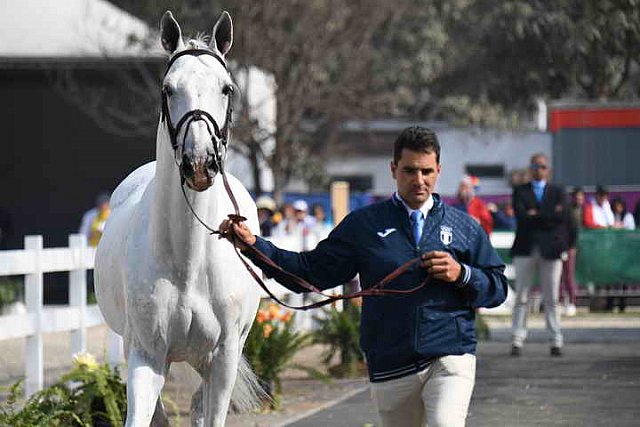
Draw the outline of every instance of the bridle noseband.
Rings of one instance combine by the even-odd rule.
[[[177,151],[180,146],[177,139],[179,133],[182,126],[186,126],[182,140],[181,147],[183,150],[190,124],[197,121],[204,121],[211,137],[214,149],[214,164],[218,171],[222,172],[224,169],[224,163],[226,155],[232,121],[233,87],[229,86],[223,90],[223,94],[229,96],[224,125],[221,128],[211,114],[206,111],[198,109],[191,110],[187,112],[180,118],[175,127],[173,126],[168,105],[168,95],[164,86],[161,92],[161,120],[165,122],[168,129],[171,145],[174,152],[174,158],[176,157]],[[213,57],[229,72],[225,61],[217,54],[212,51],[204,49],[188,49],[178,53],[170,59],[166,70],[164,76],[166,76],[174,62],[179,58],[186,55],[193,56],[209,55]],[[180,173],[183,180],[182,172],[180,169]]]

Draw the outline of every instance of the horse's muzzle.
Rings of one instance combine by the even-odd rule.
[[[188,187],[195,191],[201,192],[209,188],[212,184],[215,176],[217,172],[211,168],[208,162],[193,162],[185,155],[180,166],[182,175],[183,176]]]

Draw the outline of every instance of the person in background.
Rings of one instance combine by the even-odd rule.
[[[457,196],[458,198],[458,202],[455,207],[465,212],[474,219],[478,221],[487,234],[490,234],[493,229],[493,219],[491,214],[482,200],[475,195],[475,190],[478,186],[480,180],[476,177],[470,176],[464,176],[460,183]]]
[[[577,288],[575,281],[575,266],[577,251],[577,242],[579,230],[582,223],[583,212],[582,212],[585,199],[583,188],[577,187],[572,190],[571,204],[567,214],[566,230],[567,234],[568,244],[567,256],[563,261],[560,289],[560,299],[565,305],[565,314],[570,317],[575,316],[577,312],[576,304]],[[568,299],[565,295],[568,294]]]
[[[511,202],[507,202],[497,205],[494,203],[487,203],[487,208],[492,216],[494,226],[494,230],[507,230],[511,231],[516,229],[516,220],[513,208]]]
[[[583,215],[582,222],[584,227],[589,229],[606,228],[613,227],[615,222],[614,216],[608,198],[608,190],[603,186],[597,186],[595,196],[590,202],[584,204],[583,209]]]
[[[258,212],[258,218],[260,226],[260,232],[263,237],[270,237],[272,233],[272,230],[275,225],[273,220],[273,216],[276,210],[276,203],[271,197],[262,195],[256,199],[256,205]]]
[[[92,247],[96,247],[103,233],[106,222],[110,214],[110,195],[107,193],[100,193],[96,199],[96,206],[83,214],[79,231],[79,233],[86,236],[88,245]]]
[[[288,208],[286,204],[283,208],[284,219],[277,226],[273,233],[274,236],[301,236],[304,242],[315,222],[314,218],[308,215],[308,205],[305,200],[299,199],[290,205],[290,212],[288,212]]]
[[[636,225],[633,215],[627,211],[626,202],[620,198],[616,198],[612,200],[611,205],[614,217],[614,228],[631,230],[635,229]]]
[[[314,219],[315,223],[311,228],[311,233],[315,236],[317,243],[327,237],[333,228],[331,221],[327,217],[325,210],[322,204],[318,203],[314,203],[312,206],[312,215]]]
[[[636,203],[634,210],[634,220],[637,228],[640,228],[640,198]]]
[[[549,160],[545,154],[534,154],[530,160],[531,182],[514,188],[512,197],[517,223],[516,235],[511,251],[516,272],[516,299],[512,314],[512,337],[511,356],[520,356],[527,333],[528,295],[537,274],[542,290],[546,328],[551,333],[550,353],[553,357],[562,355],[563,340],[558,310],[559,288],[562,269],[561,254],[567,249],[566,236],[566,207],[565,194],[562,188],[548,182],[550,175]]]

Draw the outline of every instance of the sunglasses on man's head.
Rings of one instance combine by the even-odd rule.
[[[531,163],[530,168],[536,170],[536,169],[540,169],[544,170],[547,169],[547,165],[541,164],[532,164]]]

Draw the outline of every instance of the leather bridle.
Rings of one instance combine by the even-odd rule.
[[[214,151],[213,155],[216,172],[224,170],[224,163],[229,142],[230,129],[232,122],[233,86],[229,85],[223,89],[223,95],[228,96],[228,100],[225,121],[221,128],[211,114],[206,111],[198,109],[191,110],[185,113],[178,121],[175,127],[171,118],[168,103],[169,95],[164,85],[161,92],[161,120],[166,123],[172,148],[174,152],[174,158],[178,164],[177,156],[178,148],[184,149],[184,147],[190,124],[194,122],[201,121],[205,122],[206,126],[211,138]],[[165,77],[176,60],[184,56],[198,56],[207,55],[214,58],[229,72],[224,59],[214,52],[206,49],[190,49],[179,52],[170,59],[164,75]],[[185,128],[181,146],[178,142],[178,136],[183,125]],[[180,169],[181,178],[183,179],[181,167]]]

